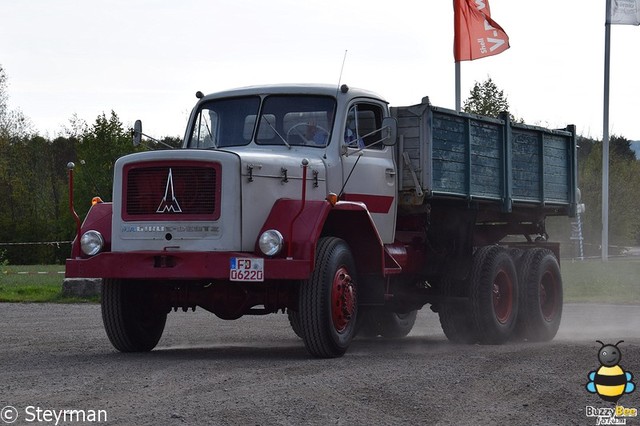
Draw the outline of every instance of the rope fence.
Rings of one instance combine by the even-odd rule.
[[[72,240],[48,240],[46,241],[0,241],[0,265],[7,263],[14,265],[55,264],[63,264],[65,260],[69,255],[71,251]]]
[[[44,242],[0,242],[0,247],[5,246],[19,246],[40,245],[55,246],[59,248],[61,244],[70,244],[74,241],[46,241]]]

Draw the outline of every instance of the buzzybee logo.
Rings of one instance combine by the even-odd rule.
[[[598,359],[601,364],[599,368],[588,373],[588,381],[585,385],[586,390],[590,393],[598,395],[602,400],[613,404],[613,407],[597,407],[587,406],[585,410],[586,417],[597,418],[596,425],[604,424],[625,425],[628,417],[637,417],[637,408],[627,408],[617,404],[623,395],[632,393],[636,388],[632,373],[623,369],[619,364],[622,358],[622,353],[618,346],[623,340],[615,344],[606,344],[598,340],[597,342],[602,345],[598,353]]]
[[[588,392],[598,394],[599,397],[605,401],[615,403],[625,394],[632,393],[635,389],[635,384],[632,382],[633,374],[629,372],[625,372],[619,363],[623,355],[617,346],[624,341],[620,341],[614,345],[601,343],[601,341],[596,341],[602,345],[599,351],[598,356],[601,366],[598,370],[592,371],[588,374],[589,382],[585,385]]]

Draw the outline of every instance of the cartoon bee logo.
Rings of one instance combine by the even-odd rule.
[[[625,394],[632,393],[635,389],[636,385],[632,382],[633,374],[629,372],[625,372],[619,364],[622,355],[618,345],[624,341],[620,341],[614,345],[604,343],[597,340],[602,346],[599,350],[598,357],[601,367],[596,371],[592,371],[588,374],[589,382],[585,385],[588,392],[597,394],[602,399],[609,402],[616,403]]]

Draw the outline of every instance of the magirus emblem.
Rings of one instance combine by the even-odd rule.
[[[181,208],[175,196],[173,182],[172,174],[172,170],[170,167],[169,171],[164,196],[157,209],[155,213],[165,213],[169,212],[176,213],[182,213]]]

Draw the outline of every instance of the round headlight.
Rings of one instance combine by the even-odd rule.
[[[104,245],[104,240],[102,236],[99,232],[94,230],[91,230],[84,233],[81,238],[80,243],[82,251],[88,256],[92,256],[97,254],[103,249]]]
[[[265,255],[269,256],[273,256],[279,253],[282,249],[284,243],[284,239],[282,235],[279,231],[271,229],[266,231],[260,236],[258,244],[260,249]]]

